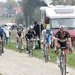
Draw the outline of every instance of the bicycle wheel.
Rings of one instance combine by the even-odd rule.
[[[30,48],[28,49],[29,51],[29,58],[30,56]]]
[[[60,65],[61,75],[66,75],[66,59],[65,55],[66,54],[60,56]]]
[[[46,49],[45,51],[45,62],[49,61],[48,60],[48,53]]]
[[[18,45],[19,54],[20,53],[22,53],[22,44],[19,40]]]
[[[30,56],[33,57],[33,50],[31,48],[30,52]]]
[[[63,57],[63,75],[66,75],[66,54],[64,54]]]

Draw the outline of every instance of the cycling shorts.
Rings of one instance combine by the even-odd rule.
[[[60,47],[65,47],[65,48],[64,52],[67,53],[68,51],[68,46],[67,41],[63,42],[60,42],[58,39],[58,43],[60,44]]]
[[[0,34],[1,39],[3,39],[3,34]]]

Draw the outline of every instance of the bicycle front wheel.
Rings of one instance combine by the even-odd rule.
[[[22,44],[19,40],[18,44],[18,48],[20,54],[22,51]]]
[[[60,57],[60,65],[61,75],[66,75],[66,55],[65,54],[61,56]]]
[[[49,61],[48,60],[48,52],[49,51],[45,50],[45,62]]]

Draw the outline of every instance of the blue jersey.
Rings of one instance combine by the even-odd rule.
[[[50,37],[51,36],[53,36],[53,31],[51,29],[49,32]]]
[[[2,27],[0,30],[0,34],[3,34],[1,35],[5,34],[5,31]]]
[[[45,40],[46,38],[47,43],[51,44],[51,36],[53,36],[53,31],[51,29],[48,34],[47,32],[44,36]]]

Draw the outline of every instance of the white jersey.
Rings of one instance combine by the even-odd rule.
[[[42,30],[42,32],[43,37],[46,33],[46,29]]]
[[[42,30],[42,40],[43,40],[46,34],[46,29]]]

